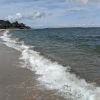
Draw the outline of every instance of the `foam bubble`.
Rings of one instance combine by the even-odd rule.
[[[33,50],[31,50],[30,46],[23,44],[22,45],[17,42],[8,35],[6,31],[2,37],[1,37],[5,42],[6,45],[15,49],[19,50],[21,53],[21,59],[25,62],[24,65],[26,67],[31,70],[37,72],[35,73],[41,76],[36,80],[40,81],[40,83],[44,85],[49,89],[57,89],[59,93],[65,97],[66,99],[71,100],[100,100],[100,88],[95,86],[92,84],[88,83],[83,79],[78,79],[75,74],[70,73],[70,67],[68,66],[65,67],[61,65],[56,62],[52,62],[51,60],[47,59],[39,54],[40,53]],[[28,66],[27,65],[27,64],[31,66],[30,67]]]

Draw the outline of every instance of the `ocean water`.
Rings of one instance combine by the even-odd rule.
[[[3,39],[4,43],[8,46],[18,50],[22,53],[21,54],[20,60],[23,60],[24,62],[22,67],[26,67],[31,70],[36,72],[35,73],[41,76],[36,79],[48,89],[52,90],[54,89],[58,90],[59,93],[67,99],[65,100],[100,100],[100,28],[52,28],[50,29],[41,29],[21,30],[7,30],[1,38]],[[26,65],[30,65],[30,67],[28,66]]]

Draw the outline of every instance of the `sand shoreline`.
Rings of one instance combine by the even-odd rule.
[[[25,68],[21,68],[21,66],[19,62],[20,52],[17,51],[13,49],[8,47],[0,42],[0,100],[66,100],[62,97],[57,95],[55,90],[48,90],[42,87],[41,89],[41,87],[37,81],[36,82],[37,75],[33,74],[35,73]]]

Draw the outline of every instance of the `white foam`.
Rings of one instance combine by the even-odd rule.
[[[83,79],[78,79],[75,74],[70,73],[69,69],[71,68],[68,66],[64,67],[56,62],[53,62],[48,59],[47,59],[39,54],[40,53],[30,49],[30,47],[23,44],[21,45],[16,42],[16,41],[11,39],[9,35],[8,36],[6,31],[3,36],[0,37],[5,41],[5,43],[6,45],[13,48],[18,50],[21,51],[21,59],[25,62],[24,66],[26,67],[27,64],[30,64],[30,68],[28,65],[28,69],[37,72],[35,73],[41,76],[37,79],[42,83],[40,84],[44,84],[48,89],[57,89],[60,94],[61,92],[61,95],[65,96],[66,99],[71,100],[100,100],[100,88],[95,86],[92,84],[88,83]]]

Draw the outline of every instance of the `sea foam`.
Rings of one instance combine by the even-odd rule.
[[[7,46],[17,50],[21,52],[21,56],[20,59],[24,61],[24,62],[23,66],[26,67],[31,70],[36,72],[36,74],[40,76],[37,80],[42,84],[45,85],[46,88],[49,89],[53,90],[54,89],[58,90],[58,94],[59,93],[67,99],[65,100],[100,100],[100,87],[96,87],[95,85],[88,83],[83,79],[79,79],[75,74],[70,73],[70,67],[68,66],[65,67],[61,65],[56,62],[52,62],[52,61],[40,55],[40,53],[36,51],[32,50],[30,46],[24,44],[24,42],[20,43],[15,39],[14,38],[12,39],[10,35],[6,34],[10,31],[7,30],[4,34],[4,35],[0,37],[4,42]],[[26,66],[29,65],[31,66]]]

